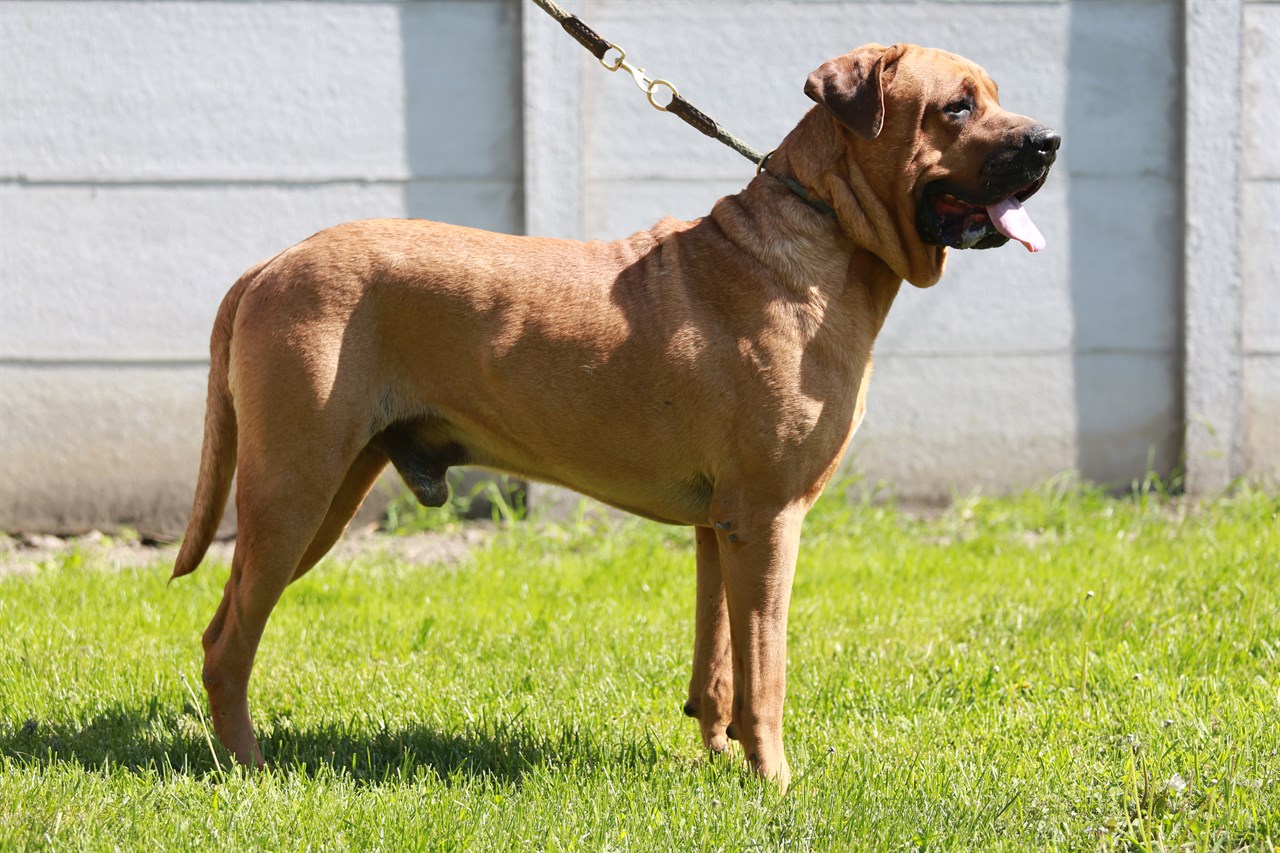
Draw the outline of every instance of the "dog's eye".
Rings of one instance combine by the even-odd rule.
[[[973,104],[972,99],[965,97],[951,102],[943,108],[943,112],[949,117],[959,119],[964,119],[969,116],[973,108]]]

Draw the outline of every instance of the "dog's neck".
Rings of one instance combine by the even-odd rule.
[[[737,194],[719,200],[708,217],[740,251],[771,271],[773,280],[800,321],[802,337],[810,342],[827,336],[832,350],[841,352],[841,360],[865,361],[904,279],[878,254],[861,247],[840,224],[808,205],[774,177],[763,173]]]
[[[916,233],[914,203],[908,188],[894,186],[876,187],[868,178],[862,163],[872,144],[857,139],[821,108],[815,106],[783,141],[769,161],[770,171],[793,177],[815,197],[835,209],[841,229],[855,245],[873,254],[900,278],[922,288],[935,284],[942,275],[946,260],[946,247],[925,244]],[[901,164],[888,164],[881,171],[891,175],[903,173]],[[862,152],[851,152],[851,145],[862,148]]]

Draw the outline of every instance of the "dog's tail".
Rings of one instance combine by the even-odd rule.
[[[193,572],[203,559],[221,521],[229,495],[237,458],[237,424],[229,377],[231,340],[235,317],[245,291],[267,262],[263,262],[247,271],[226,294],[217,313],[210,342],[210,366],[202,452],[192,511],[170,580]]]

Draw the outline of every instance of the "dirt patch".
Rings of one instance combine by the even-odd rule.
[[[107,536],[97,531],[82,536],[64,537],[40,534],[0,535],[0,577],[18,574],[33,574],[47,567],[61,565],[62,559],[78,553],[92,565],[120,569],[173,563],[178,549],[177,543],[157,543],[129,537]],[[375,525],[348,532],[332,549],[326,559],[384,558],[419,564],[455,564],[491,537],[494,527],[490,522],[464,524],[451,531],[394,536],[379,531]],[[229,562],[234,548],[233,539],[214,542],[206,557],[206,561]]]

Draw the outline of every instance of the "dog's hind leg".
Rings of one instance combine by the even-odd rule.
[[[331,502],[329,511],[302,558],[292,578],[294,582],[304,575],[328,552],[341,536],[386,465],[387,457],[382,451],[372,447],[366,447],[350,467],[342,484]]]
[[[704,745],[714,753],[722,753],[728,750],[727,728],[731,722],[734,684],[728,613],[720,562],[719,546],[714,530],[706,527],[695,527],[697,567],[695,637],[692,673],[684,713],[699,720]]]
[[[261,765],[263,761],[248,709],[248,683],[259,643],[270,613],[320,531],[355,453],[329,454],[313,450],[333,446],[295,435],[295,440],[276,444],[270,460],[257,448],[241,446],[237,500],[238,530],[230,577],[217,613],[203,636],[204,655],[203,680],[209,698],[211,719],[218,737],[240,764]]]

